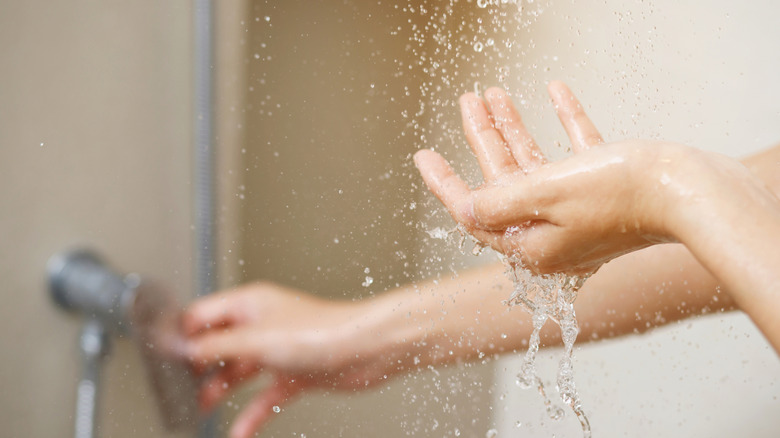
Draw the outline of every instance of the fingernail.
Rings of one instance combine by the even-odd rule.
[[[419,161],[422,151],[423,150],[419,150],[413,155],[413,159],[415,166],[419,168]]]

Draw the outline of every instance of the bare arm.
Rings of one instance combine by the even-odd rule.
[[[589,272],[615,257],[661,242],[683,242],[690,252],[678,245],[662,245],[620,258],[602,267],[581,292],[583,299],[591,289],[596,298],[580,301],[577,312],[588,336],[610,336],[638,330],[696,313],[733,308],[736,302],[754,321],[780,352],[780,324],[774,310],[780,307],[780,279],[776,273],[780,258],[780,201],[760,177],[766,175],[769,185],[777,185],[777,149],[749,159],[744,165],[725,157],[669,143],[632,141],[602,145],[602,139],[564,84],[552,83],[550,89],[558,114],[579,154],[557,163],[529,166],[518,148],[535,149],[533,142],[526,140],[513,147],[506,127],[513,124],[527,137],[518,115],[505,110],[512,104],[503,99],[501,90],[486,95],[490,109],[470,104],[468,94],[462,101],[467,134],[484,173],[486,184],[472,191],[435,151],[420,151],[415,158],[427,185],[469,232],[502,253],[519,258],[524,265],[538,272]],[[717,295],[716,277],[727,294]]]
[[[306,388],[321,387],[352,390],[379,383],[395,374],[442,363],[471,360],[520,349],[531,331],[529,314],[518,308],[509,309],[503,303],[513,286],[499,263],[450,277],[408,286],[357,303],[320,300],[307,294],[266,283],[251,284],[199,300],[188,309],[184,323],[191,340],[188,353],[195,366],[219,370],[203,386],[200,400],[207,410],[237,386],[261,371],[274,373],[274,383],[256,396],[237,418],[230,436],[246,437],[271,418],[273,405],[281,405]],[[719,287],[718,282],[682,244],[655,245],[617,258],[601,267],[583,286],[576,304],[581,329],[579,340],[601,339],[633,333],[701,313],[731,310],[736,307],[729,284]],[[753,173],[764,180],[776,194],[780,191],[780,146],[742,161]],[[559,98],[557,102],[563,115],[573,121],[583,115],[577,102]],[[560,342],[557,330],[548,323],[542,336],[548,346]],[[540,154],[528,153],[521,160],[528,168],[544,165]],[[581,129],[575,133],[583,141],[600,142],[599,134]],[[514,131],[514,145],[529,141]],[[470,140],[482,140],[474,130]]]
[[[497,264],[475,269],[454,277],[388,292],[372,300],[361,303],[371,324],[371,329],[358,335],[375,354],[397,363],[403,370],[443,363],[477,359],[522,349],[532,330],[530,314],[518,307],[510,308],[504,303],[511,293],[513,286],[502,264]],[[670,244],[651,247],[617,258],[605,265],[584,284],[575,304],[580,330],[578,341],[582,342],[642,332],[652,328],[692,316],[734,309],[733,302],[727,293],[719,291],[717,282],[681,244]],[[542,330],[543,345],[556,345],[560,343],[560,332],[554,324],[549,324]]]

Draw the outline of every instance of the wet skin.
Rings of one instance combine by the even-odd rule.
[[[559,117],[572,139],[572,149],[593,155],[575,154],[575,164],[559,164],[535,177],[541,182],[552,181],[547,199],[560,201],[538,205],[549,230],[568,254],[544,253],[541,268],[567,265],[590,269],[616,254],[667,239],[685,243],[648,246],[607,262],[585,283],[575,304],[581,330],[580,342],[639,332],[691,316],[742,308],[753,318],[770,322],[758,324],[776,348],[779,328],[771,325],[779,293],[766,285],[778,284],[770,269],[777,265],[777,255],[765,253],[766,247],[777,246],[777,231],[772,229],[774,194],[780,192],[780,146],[743,160],[743,165],[722,157],[710,157],[716,169],[683,160],[656,163],[659,174],[642,177],[631,183],[641,185],[645,179],[661,184],[645,190],[689,189],[681,193],[703,198],[682,198],[703,203],[699,209],[681,209],[697,219],[658,211],[654,220],[644,220],[645,211],[634,207],[632,219],[625,219],[625,212],[599,198],[596,210],[624,216],[605,219],[626,226],[594,233],[607,241],[595,253],[575,240],[583,228],[599,229],[593,221],[582,224],[566,219],[588,206],[588,193],[577,192],[579,199],[569,196],[567,182],[588,183],[587,163],[601,163],[597,175],[619,174],[636,149],[645,150],[658,144],[629,142],[624,150],[602,149],[603,140],[569,90],[556,82],[550,87]],[[274,376],[271,385],[260,390],[241,411],[231,427],[231,437],[250,437],[274,416],[273,406],[282,406],[307,389],[320,388],[350,391],[382,383],[398,373],[454,361],[483,360],[505,352],[521,351],[532,329],[529,315],[517,309],[511,310],[501,303],[508,298],[513,286],[499,263],[403,287],[358,302],[321,300],[307,293],[266,282],[242,285],[198,300],[187,309],[183,321],[189,339],[185,356],[200,372],[212,371],[201,387],[201,406],[207,411],[262,372]],[[500,89],[487,90],[486,103],[471,94],[462,98],[465,131],[488,181],[483,199],[456,180],[443,159],[426,150],[416,157],[428,182],[439,177],[431,186],[460,221],[511,251],[520,239],[501,241],[501,228],[514,223],[513,209],[493,207],[526,200],[520,180],[545,166],[547,161],[525,130],[510,100]],[[713,209],[700,187],[687,180],[674,179],[675,175],[706,175],[701,184],[723,196]],[[761,273],[760,280],[744,287],[760,293],[751,294],[732,278],[741,279],[746,269]],[[544,345],[560,344],[560,333],[548,324],[541,334]],[[696,227],[679,227],[667,235],[670,220],[694,223]],[[672,145],[671,150],[696,157],[697,151]],[[732,181],[718,172],[743,180],[741,188],[730,188]],[[748,213],[747,217],[731,207],[736,197]],[[555,169],[580,169],[556,178]],[[768,210],[751,218],[751,207]],[[449,195],[448,180],[461,190]],[[610,189],[593,185],[602,198]],[[733,232],[738,223],[747,238]],[[699,256],[707,251],[724,258]],[[683,163],[701,169],[675,168]],[[675,206],[673,197],[663,208]],[[702,233],[711,243],[702,243]],[[754,194],[741,197],[743,190]]]

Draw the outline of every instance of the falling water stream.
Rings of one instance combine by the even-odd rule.
[[[590,424],[583,410],[574,380],[572,358],[574,343],[579,332],[574,306],[578,291],[587,278],[559,273],[544,275],[536,275],[515,261],[508,261],[508,265],[514,284],[513,292],[508,301],[508,305],[519,305],[531,313],[533,328],[521,369],[517,377],[518,385],[524,388],[536,387],[543,399],[548,414],[551,419],[557,420],[563,417],[563,410],[552,402],[545,390],[544,385],[536,370],[535,361],[540,344],[540,332],[547,321],[551,320],[559,325],[564,349],[559,364],[557,379],[557,387],[561,400],[571,408],[581,424],[584,438],[591,437]]]
[[[577,391],[573,371],[573,347],[579,331],[574,305],[579,290],[590,275],[577,276],[563,273],[543,274],[536,274],[524,267],[517,257],[501,257],[514,284],[512,293],[505,303],[510,306],[520,306],[531,314],[533,329],[528,342],[528,347],[516,381],[519,387],[526,389],[536,388],[543,400],[547,415],[555,421],[564,418],[564,410],[552,401],[536,369],[536,358],[541,342],[541,330],[549,320],[560,327],[564,353],[560,359],[556,383],[557,390],[563,403],[569,406],[581,424],[584,438],[590,438],[592,434],[590,425]],[[469,236],[474,243],[472,255],[480,255],[485,247],[460,225],[449,231],[438,228],[427,231],[432,238],[443,239],[454,239],[462,253]]]
[[[414,134],[423,145],[456,142],[461,130],[460,126],[452,124],[444,117],[453,101],[451,94],[474,90],[477,95],[495,80],[523,104],[526,84],[513,91],[515,82],[508,80],[514,71],[526,71],[523,64],[527,50],[535,44],[527,29],[545,10],[548,2],[541,0],[478,0],[474,3],[453,0],[443,3],[424,3],[417,8],[408,7],[411,14],[425,14],[428,18],[427,25],[413,28],[410,47],[420,58],[419,66],[427,79],[420,86],[421,95],[430,103],[430,108],[421,102],[420,110],[409,119]],[[583,410],[574,380],[572,358],[573,346],[579,331],[573,304],[579,289],[587,278],[563,274],[535,275],[516,260],[506,259],[509,273],[514,283],[513,293],[506,304],[525,308],[532,316],[533,329],[517,380],[519,387],[536,388],[542,397],[548,416],[556,421],[564,417],[564,409],[552,400],[535,367],[535,361],[540,346],[542,329],[549,320],[560,327],[563,351],[559,364],[556,386],[563,404],[569,406],[581,424],[584,438],[592,436],[589,422]],[[462,249],[467,235],[463,230],[446,231],[438,228],[427,232],[432,238],[445,239],[449,236],[455,237]],[[476,69],[467,76],[458,73],[462,66]],[[462,7],[469,8],[476,7],[472,14],[463,12]],[[474,254],[481,252],[482,246],[478,244],[474,247]],[[437,130],[442,133],[442,138],[435,140]],[[535,81],[535,77],[525,77],[523,81]]]

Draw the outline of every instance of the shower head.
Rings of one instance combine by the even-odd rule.
[[[86,250],[75,250],[52,256],[47,266],[50,290],[53,299],[63,308],[81,314],[94,321],[98,321],[110,333],[132,337],[142,357],[165,425],[170,430],[195,426],[197,419],[197,382],[180,354],[183,338],[180,328],[181,309],[174,294],[167,289],[142,279],[137,275],[120,276],[109,268],[103,260],[94,253]]]
[[[130,276],[123,278],[107,268],[103,260],[94,253],[86,250],[74,250],[52,256],[47,264],[50,293],[55,302],[65,309],[99,320],[105,328],[121,335],[127,334],[130,329],[129,317],[136,294],[138,276]]]
[[[183,336],[181,332],[181,309],[174,294],[161,291],[167,290],[158,285],[142,281],[138,285],[130,319],[136,344],[143,358],[151,386],[154,392],[166,427],[171,430],[196,426],[198,418],[197,401],[197,393],[198,381],[184,361],[182,353]]]

